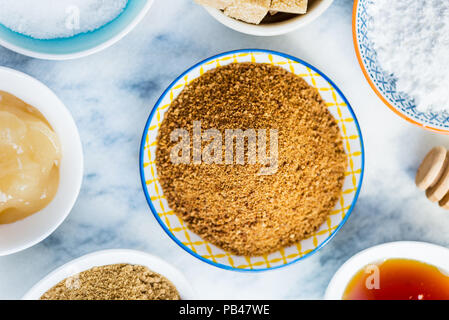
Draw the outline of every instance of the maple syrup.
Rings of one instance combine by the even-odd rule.
[[[381,263],[370,265],[358,272],[351,280],[346,288],[343,296],[343,300],[449,300],[449,276],[445,274],[436,267],[428,264],[413,260],[401,259],[390,259]]]

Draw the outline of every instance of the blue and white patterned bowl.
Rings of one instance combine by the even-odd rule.
[[[148,11],[153,3],[153,0],[129,0],[126,7],[120,15],[112,21],[98,29],[90,32],[79,34],[75,36],[67,38],[49,39],[43,40],[34,38],[15,32],[1,24],[0,25],[0,45],[14,51],[28,56],[42,59],[59,60],[74,59],[89,55],[102,50],[110,46],[118,41],[126,35],[138,24]]]
[[[449,112],[422,112],[418,110],[416,105],[408,93],[397,92],[394,79],[385,72],[379,64],[372,40],[370,39],[368,30],[371,17],[368,14],[367,8],[373,4],[373,0],[355,0],[353,12],[353,36],[355,49],[360,65],[365,76],[372,88],[385,104],[398,115],[410,122],[425,129],[444,134],[449,134]]]
[[[325,75],[317,69],[303,61],[291,56],[268,50],[249,49],[229,52],[212,57],[190,68],[176,79],[163,94],[151,112],[143,134],[140,153],[140,169],[142,186],[152,213],[165,231],[174,241],[186,251],[201,260],[212,265],[229,270],[248,271],[259,271],[279,268],[293,263],[310,256],[328,243],[348,219],[358,198],[363,178],[364,168],[364,150],[362,137],[356,117],[349,103],[337,86]],[[158,132],[164,117],[172,102],[185,87],[189,83],[207,71],[227,64],[244,62],[269,63],[283,68],[301,77],[318,90],[338,124],[344,141],[344,147],[348,157],[345,180],[339,200],[334,209],[320,228],[311,236],[289,247],[283,248],[271,254],[257,257],[247,257],[237,256],[223,250],[204,240],[187,228],[182,220],[169,207],[159,180],[155,160]]]

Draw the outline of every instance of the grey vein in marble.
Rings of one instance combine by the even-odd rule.
[[[287,35],[271,38],[251,37],[228,29],[217,22],[191,0],[157,1],[142,23],[122,41],[105,51],[79,60],[58,62],[35,60],[0,47],[0,64],[28,73],[47,84],[64,102],[72,113],[79,128],[85,153],[85,175],[81,194],[71,214],[58,230],[42,243],[20,253],[0,258],[0,299],[19,299],[27,290],[44,276],[59,266],[86,253],[109,248],[126,248],[142,250],[159,256],[182,270],[202,298],[229,299],[308,299],[321,298],[332,275],[345,260],[362,249],[384,242],[398,240],[421,240],[448,246],[449,215],[425,199],[425,195],[414,187],[413,177],[420,160],[432,146],[440,144],[449,147],[447,138],[423,130],[405,122],[384,106],[368,86],[358,65],[353,49],[351,29],[352,0],[337,0],[325,14],[307,27]],[[286,268],[263,273],[246,274],[222,270],[208,265],[190,256],[170,240],[152,216],[141,189],[138,164],[139,144],[146,120],[154,104],[167,86],[180,74],[195,63],[218,53],[241,48],[259,48],[276,50],[296,56],[318,67],[337,84],[352,104],[361,125],[366,145],[366,171],[364,185],[357,205],[348,222],[329,244],[310,258]]]

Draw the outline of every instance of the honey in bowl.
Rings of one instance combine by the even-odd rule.
[[[59,165],[61,157],[61,149],[58,137],[46,119],[38,110],[12,95],[6,92],[0,91],[0,225],[12,223],[25,218],[43,209],[53,200],[59,185]]]
[[[349,283],[344,292],[343,300],[449,300],[449,277],[436,267],[428,264],[413,260],[401,259],[390,259],[380,263],[367,266],[356,274]]]

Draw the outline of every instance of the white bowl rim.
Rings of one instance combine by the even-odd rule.
[[[57,112],[63,117],[66,124],[67,134],[71,136],[73,156],[77,158],[73,160],[78,165],[72,169],[75,179],[70,182],[74,186],[72,194],[66,195],[66,208],[59,210],[64,212],[49,228],[38,237],[20,245],[9,249],[0,251],[0,256],[4,256],[19,252],[31,247],[44,240],[58,228],[70,213],[78,197],[81,187],[83,178],[84,166],[82,145],[78,130],[72,115],[62,102],[50,88],[38,80],[22,72],[9,68],[0,66],[0,74],[5,74],[9,77],[13,77],[24,83],[29,83],[49,96],[57,105]],[[29,219],[35,219],[36,213],[11,225],[25,223]],[[55,123],[50,121],[47,116],[50,108],[46,110],[47,114],[37,106],[33,104],[32,105],[41,111],[53,127]],[[13,94],[23,101],[29,102],[14,91]],[[0,229],[5,228],[10,225],[0,225]],[[0,86],[0,91],[5,89]],[[58,193],[52,201],[56,199]],[[38,99],[41,99],[40,94]],[[59,178],[62,180],[62,176]],[[49,206],[43,209],[44,210]]]
[[[247,23],[227,16],[220,10],[207,6],[203,6],[211,16],[224,25],[236,31],[255,36],[275,36],[289,33],[306,25],[312,22],[320,16],[330,7],[334,0],[320,0],[314,9],[303,15],[299,15],[290,19],[284,21],[257,25]]]
[[[146,266],[152,271],[160,274],[170,280],[177,289],[180,295],[182,300],[192,300],[196,299],[197,294],[185,277],[179,270],[160,258],[145,252],[128,249],[110,249],[95,252],[82,256],[63,265],[50,273],[36,284],[23,296],[22,300],[39,300],[42,295],[61,281],[77,273],[85,271],[97,266],[101,266],[126,263],[130,264]]]
[[[347,285],[357,272],[361,270],[366,266],[370,264],[396,258],[414,260],[432,265],[446,272],[449,272],[449,249],[441,246],[425,242],[411,241],[400,241],[381,244],[364,250],[358,253],[345,262],[337,271],[331,280],[326,290],[324,298],[327,300],[341,300]]]
[[[37,52],[20,47],[0,38],[0,45],[8,49],[21,54],[34,58],[46,60],[67,60],[76,59],[88,56],[101,51],[113,45],[123,38],[134,29],[145,16],[153,4],[155,0],[146,0],[147,2],[139,14],[120,32],[110,39],[92,48],[74,53],[66,54],[53,54]]]

